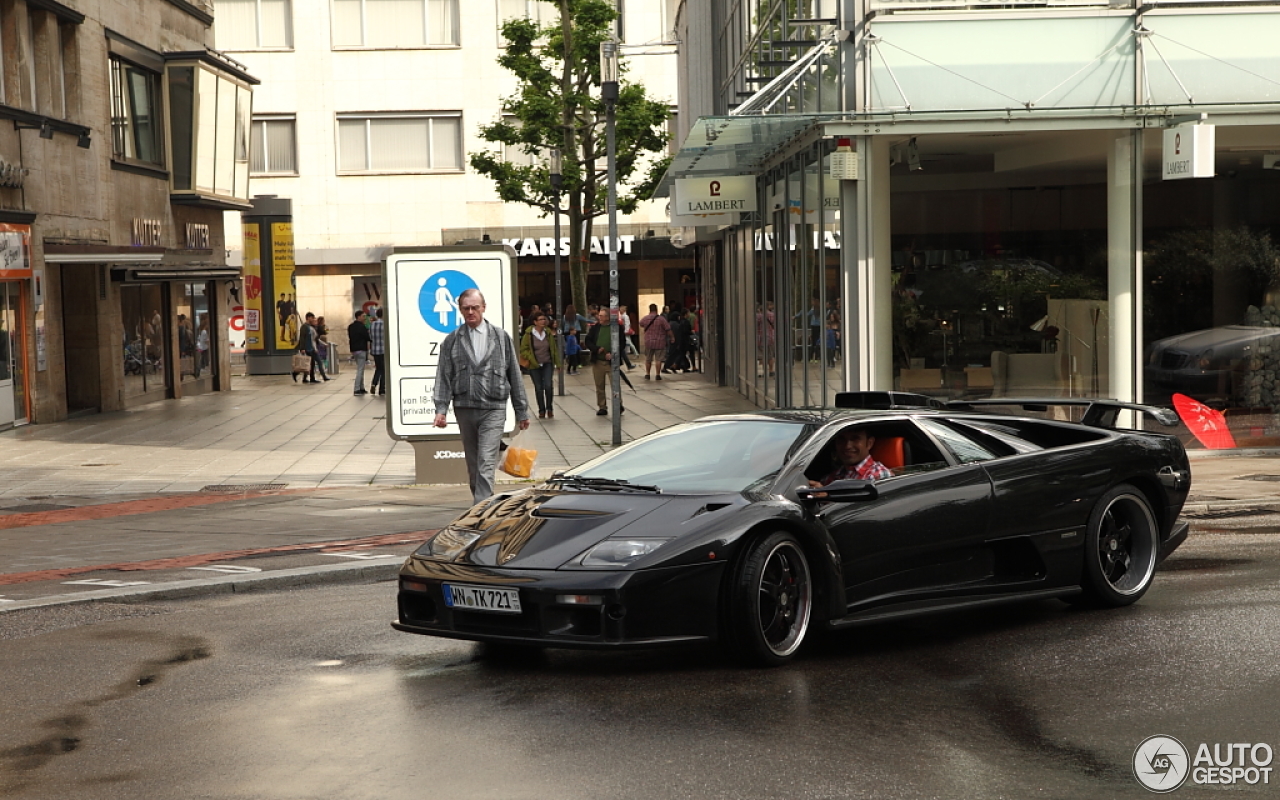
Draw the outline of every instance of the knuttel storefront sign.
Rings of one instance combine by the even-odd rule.
[[[756,177],[749,176],[708,176],[676,180],[675,205],[672,213],[676,216],[687,216],[752,212],[757,210],[757,200]]]
[[[1162,180],[1170,180],[1194,178],[1213,178],[1215,169],[1214,161],[1216,137],[1214,125],[1193,124],[1171,127],[1163,131]]]

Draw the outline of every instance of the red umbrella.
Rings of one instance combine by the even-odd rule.
[[[1173,403],[1178,415],[1196,438],[1208,449],[1231,449],[1237,446],[1222,413],[1203,404],[1184,394],[1173,394]]]

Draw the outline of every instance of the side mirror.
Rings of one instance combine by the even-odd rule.
[[[826,486],[817,488],[809,487],[800,487],[796,490],[799,498],[806,501],[851,502],[862,501],[871,501],[878,498],[878,490],[873,482],[851,479],[835,481]]]

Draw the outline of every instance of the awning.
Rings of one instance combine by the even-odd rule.
[[[210,264],[175,267],[171,265],[155,264],[157,265],[128,265],[112,267],[112,279],[123,283],[150,283],[164,281],[198,282],[222,279],[235,279],[241,276],[240,268],[231,266]]]
[[[674,180],[719,175],[760,174],[772,160],[816,136],[825,138],[888,135],[904,137],[937,134],[1041,131],[1159,129],[1191,120],[1220,125],[1280,125],[1280,104],[1267,102],[1202,105],[1127,106],[1054,109],[1023,108],[922,111],[843,112],[796,115],[754,115],[702,117],[694,123],[654,193],[654,198],[669,197]]]
[[[694,123],[655,192],[653,197],[669,197],[673,180],[703,175],[741,175],[758,173],[764,162],[790,142],[802,136],[825,118],[840,118],[844,115],[778,115],[702,117]]]

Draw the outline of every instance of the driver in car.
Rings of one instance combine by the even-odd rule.
[[[876,440],[864,429],[846,429],[835,436],[834,443],[834,452],[841,465],[818,481],[810,480],[809,485],[814,488],[825,486],[837,480],[850,479],[874,481],[892,477],[891,471],[881,463],[870,456],[870,451]]]

